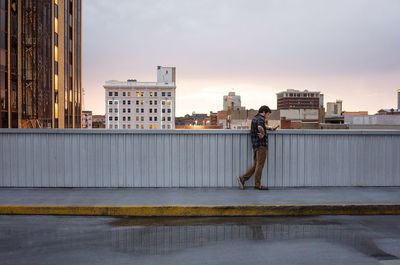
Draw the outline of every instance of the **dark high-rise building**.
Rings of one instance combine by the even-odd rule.
[[[312,92],[305,90],[306,91],[292,90],[290,89],[286,91],[277,94],[277,110],[286,109],[318,109],[323,108],[324,103],[324,99],[323,95],[319,92]]]
[[[0,128],[81,128],[81,104],[82,100],[81,81],[81,27],[82,5],[81,0],[0,0]]]

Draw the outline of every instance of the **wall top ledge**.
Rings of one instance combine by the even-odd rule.
[[[9,134],[83,134],[85,135],[90,134],[113,135],[185,135],[240,135],[249,134],[249,130],[117,130],[95,129],[90,130],[86,129],[0,129],[0,135]],[[269,134],[278,135],[387,135],[400,136],[400,130],[279,130],[274,132],[269,132]]]

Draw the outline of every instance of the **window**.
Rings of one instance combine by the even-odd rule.
[[[113,111],[113,109],[111,108],[109,108],[109,113],[112,113]]]
[[[129,105],[131,105],[131,100],[128,100],[127,103]]]
[[[141,112],[142,113],[144,113],[144,109],[142,107]]]
[[[167,121],[171,122],[171,117],[169,117],[168,116]]]
[[[168,129],[171,129],[171,125],[168,125]]]
[[[149,109],[149,113],[153,113],[153,109]]]
[[[120,103],[118,101],[114,101],[114,104],[117,105]]]
[[[172,93],[170,92],[168,92],[168,97],[171,97],[172,95]]]
[[[128,112],[129,113],[131,113],[131,109],[129,107]]]
[[[157,105],[159,103],[156,101],[154,101],[154,105]]]
[[[166,93],[164,92],[162,92],[162,97],[165,97],[166,95]]]
[[[165,122],[166,120],[166,118],[164,117],[162,117],[162,121]]]
[[[136,117],[136,121],[138,122],[139,121],[139,117],[137,115]]]
[[[115,117],[115,121],[118,121],[119,120],[118,117]]]
[[[112,129],[114,127],[111,125],[109,125],[109,129]]]
[[[173,112],[172,111],[169,107],[168,112],[169,113]]]
[[[140,103],[140,105],[144,106],[142,105],[144,105],[144,101],[142,100]]]
[[[158,113],[158,109],[154,109],[154,113]]]
[[[144,97],[144,92],[141,92],[140,95],[142,97]]]
[[[114,96],[117,97],[118,97],[118,92],[114,92]]]
[[[153,129],[153,125],[149,125],[149,129]]]
[[[158,95],[158,93],[156,92],[154,92],[154,96],[157,97]]]
[[[162,101],[162,105],[164,106],[165,105],[165,101]]]
[[[109,97],[112,97],[113,96],[113,92],[109,92]]]
[[[124,113],[126,113],[126,109],[124,107],[123,112]]]
[[[142,129],[144,129],[144,125],[142,123],[141,128]]]
[[[126,101],[124,99],[123,101],[123,105],[126,105]]]
[[[131,121],[131,117],[128,117],[128,121]]]
[[[149,92],[149,96],[152,97],[153,97],[153,92]]]
[[[131,125],[129,123],[128,125],[128,129],[131,129]]]
[[[115,129],[118,129],[118,125],[115,125]]]
[[[109,121],[113,121],[113,117],[110,116],[109,119]]]
[[[162,113],[165,113],[165,109],[162,109]]]
[[[149,105],[153,105],[153,101],[151,99],[149,102]]]
[[[153,118],[151,117],[149,117],[149,121],[152,122],[153,120]]]
[[[127,92],[128,97],[132,96],[131,95],[131,93],[129,92]]]
[[[139,105],[139,100],[137,100],[136,103],[136,105]]]
[[[126,97],[126,92],[123,92],[123,97]]]
[[[136,109],[136,113],[139,113],[139,109],[137,107]]]
[[[113,112],[118,113],[118,109],[117,108],[113,110],[115,111]]]
[[[110,106],[111,105],[113,104],[113,101],[110,101],[108,102]]]
[[[126,117],[123,117],[123,121],[126,121]]]
[[[165,125],[162,125],[162,128],[165,129]]]
[[[142,115],[141,120],[143,123],[144,121],[144,117]]]
[[[136,129],[139,129],[139,125],[136,125]]]
[[[126,125],[124,123],[123,128],[124,129],[126,129]]]
[[[158,121],[158,117],[154,117],[154,121],[157,122]]]

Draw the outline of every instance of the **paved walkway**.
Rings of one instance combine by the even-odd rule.
[[[251,189],[243,191],[236,189],[120,189],[0,189],[0,205],[87,205],[178,205],[184,205],[188,206],[195,205],[259,205],[310,204],[314,205],[347,204],[400,204],[400,187],[395,188],[310,188],[288,189],[275,189],[268,191],[258,191]]]
[[[400,186],[391,188],[312,188],[290,189],[275,189],[268,191],[259,191],[251,189],[243,191],[236,189],[0,189],[0,214],[84,215],[123,216],[258,216],[281,215],[318,215],[341,214],[350,215],[373,214],[400,214]]]

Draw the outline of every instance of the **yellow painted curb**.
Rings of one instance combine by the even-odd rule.
[[[249,205],[227,206],[150,206],[113,206],[109,205],[99,206],[77,206],[61,205],[57,206],[53,205],[0,205],[0,215],[53,215],[76,216],[120,216],[143,217],[220,217],[255,216],[301,216],[324,215],[400,215],[400,205]]]

